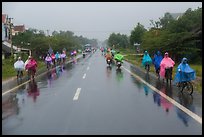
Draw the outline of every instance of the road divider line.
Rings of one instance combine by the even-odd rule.
[[[74,94],[73,100],[78,100],[79,95],[81,90],[81,88],[78,88],[76,91],[75,96]]]
[[[199,116],[188,109],[177,102],[173,99],[168,96],[153,86],[148,83],[140,77],[137,75],[133,73],[129,70],[126,68],[122,66],[122,68],[123,68],[129,73],[139,80],[143,83],[147,85],[149,87],[154,91],[161,95],[163,97],[170,102],[180,109],[184,112],[190,116],[202,125],[202,117]]]
[[[83,76],[83,78],[84,80],[86,76],[86,72]]]

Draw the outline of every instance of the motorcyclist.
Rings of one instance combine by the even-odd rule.
[[[113,59],[116,51],[112,49],[111,48],[111,52]]]
[[[85,58],[85,51],[82,51],[83,58]]]
[[[114,55],[114,59],[116,60],[116,64],[118,62],[124,63],[121,61],[123,61],[124,57],[122,54],[121,55],[119,51]]]
[[[111,64],[112,62],[112,56],[110,50],[108,51],[107,52],[105,56],[107,64],[108,64],[108,61],[109,59]]]
[[[14,64],[14,68],[16,69],[17,73],[17,79],[19,76],[20,73],[22,77],[23,75],[23,71],[25,66],[23,65],[25,65],[23,61],[22,62],[21,57],[18,57],[18,59]]]
[[[149,72],[150,67],[151,62],[152,64],[152,60],[147,51],[145,51],[144,54],[142,61],[142,66],[144,66],[146,70],[147,68]]]
[[[161,78],[165,78],[165,70],[166,68],[170,68],[172,71],[174,64],[175,66],[175,62],[168,56],[168,52],[165,52],[164,58],[162,60],[160,64],[160,73],[159,73]]]
[[[196,77],[195,70],[194,70],[188,65],[187,60],[188,62],[187,58],[184,57],[179,65],[178,64],[177,70],[175,76],[174,82],[176,83],[188,81],[194,80]]]

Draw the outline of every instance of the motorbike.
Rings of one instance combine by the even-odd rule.
[[[83,58],[85,58],[85,53],[83,53]]]
[[[111,61],[111,59],[107,59],[107,63],[110,67]]]
[[[120,61],[116,61],[117,69],[121,69],[120,68],[122,64],[122,62]]]

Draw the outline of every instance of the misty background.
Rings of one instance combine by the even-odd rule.
[[[202,7],[202,2],[2,2],[2,13],[8,14],[8,16],[13,18],[13,24],[24,24],[26,28],[34,28],[40,30],[44,30],[46,34],[48,29],[50,35],[54,30],[59,31],[61,30],[66,31],[66,30],[74,32],[75,35],[82,36],[92,39],[93,38],[98,40],[103,41],[108,38],[111,33],[118,33],[125,34],[129,36],[131,32],[137,24],[139,22],[147,29],[151,28],[150,24],[150,20],[156,21],[163,17],[166,12],[175,13],[184,13],[189,7],[193,10],[199,8],[197,7]]]

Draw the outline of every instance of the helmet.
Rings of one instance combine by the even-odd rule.
[[[18,57],[18,60],[21,60],[21,57]]]
[[[27,58],[31,59],[33,57],[30,56]]]

